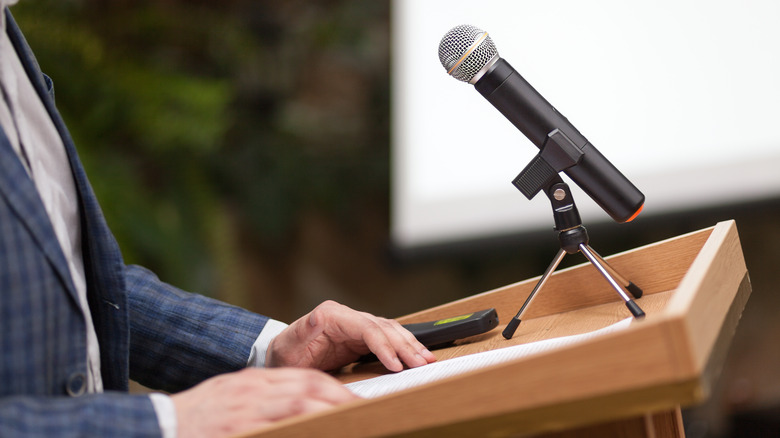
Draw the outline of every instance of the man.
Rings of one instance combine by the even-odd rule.
[[[3,11],[0,34],[0,236],[0,436],[222,436],[245,432],[289,416],[316,411],[356,399],[342,385],[320,370],[335,369],[372,350],[389,371],[424,365],[436,358],[398,324],[327,301],[290,325],[171,287],[144,268],[125,265],[90,187],[72,141],[54,105],[52,81],[42,73],[7,8],[16,0],[0,0]],[[128,378],[174,394],[127,395]]]

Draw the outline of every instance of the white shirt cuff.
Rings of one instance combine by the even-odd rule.
[[[154,408],[163,438],[176,438],[177,434],[177,420],[175,406],[171,398],[165,394],[157,393],[150,393],[149,396]]]
[[[288,327],[288,324],[275,320],[269,319],[253,345],[250,354],[247,365],[253,367],[264,367],[268,348],[272,340],[281,332]]]

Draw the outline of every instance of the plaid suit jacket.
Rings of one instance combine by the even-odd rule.
[[[80,209],[88,299],[101,349],[101,369],[105,393],[85,396],[87,362],[85,324],[65,259],[33,181],[29,178],[2,129],[0,133],[0,436],[154,436],[160,433],[154,410],[147,396],[126,394],[129,377],[147,386],[174,392],[187,388],[213,375],[246,367],[250,349],[268,318],[197,295],[187,293],[165,284],[145,268],[124,265],[119,249],[105,221],[78,157],[72,141],[54,105],[52,81],[41,73],[36,61],[10,14],[6,9],[7,32],[30,78],[63,139],[77,187]]]

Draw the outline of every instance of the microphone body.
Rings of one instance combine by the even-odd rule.
[[[539,148],[543,147],[549,132],[557,128],[561,130],[576,145],[581,148],[587,141],[583,135],[521,76],[507,61],[499,57],[474,85],[476,89],[533,143]]]
[[[617,222],[625,222],[631,220],[639,212],[644,202],[645,196],[610,162],[561,114],[539,93],[503,58],[498,58],[474,85],[477,90],[535,145],[541,149],[547,140],[550,132],[557,129],[567,136],[583,153],[581,161],[563,171],[574,181],[600,206]]]
[[[569,149],[565,151],[564,164],[556,171],[562,170],[617,222],[631,221],[641,211],[645,196],[582,135],[574,126],[547,101],[505,60],[499,57],[497,49],[487,33],[473,26],[461,25],[450,30],[441,41],[439,48],[440,61],[450,75],[459,80],[473,84],[477,90],[534,144],[542,151],[539,155],[544,158],[546,143],[555,137],[555,143],[563,139]],[[530,194],[521,189],[526,196],[532,196],[533,189]],[[551,148],[548,155],[558,153]]]

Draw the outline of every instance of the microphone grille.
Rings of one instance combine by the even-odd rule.
[[[469,82],[499,53],[491,39],[485,31],[470,25],[459,25],[448,31],[441,40],[439,47],[439,58],[442,65],[450,75],[461,81]]]

